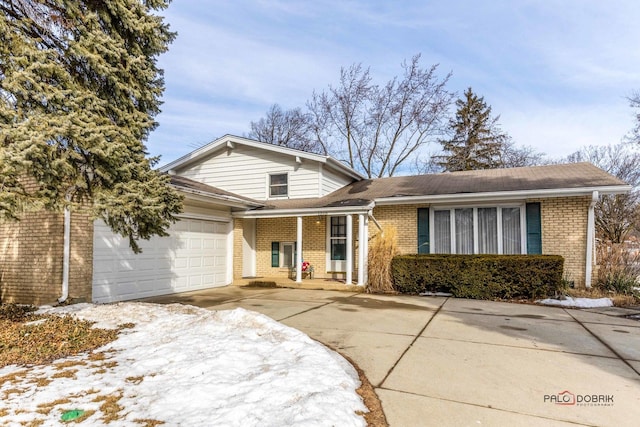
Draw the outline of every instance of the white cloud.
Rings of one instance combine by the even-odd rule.
[[[508,132],[518,144],[532,146],[553,158],[559,158],[564,157],[587,145],[606,145],[619,143],[624,135],[630,130],[631,126],[623,110],[613,111],[607,108],[601,108],[590,106],[571,105],[564,107],[535,106],[510,109],[502,114],[500,122],[504,130]]]
[[[369,2],[354,0],[319,0],[315,2],[262,1],[212,2],[184,0],[171,3],[166,19],[180,34],[160,61],[166,72],[167,90],[162,114],[158,118],[162,126],[150,137],[149,147],[152,154],[165,154],[165,161],[186,153],[185,143],[197,143],[227,133],[248,133],[250,121],[259,119],[271,104],[278,103],[287,108],[302,106],[314,90],[322,90],[338,79],[340,67],[359,62],[371,67],[373,77],[380,83],[401,73],[400,62],[419,52],[423,52],[422,65],[441,63],[440,75],[454,71],[448,89],[460,93],[469,85],[502,115],[501,124],[519,143],[533,146],[552,155],[565,155],[583,145],[616,143],[634,124],[624,96],[640,88],[640,51],[636,46],[640,33],[637,17],[640,13],[640,3],[634,0],[609,2],[597,0],[496,1],[447,0],[396,2]],[[176,147],[175,140],[184,141]]]

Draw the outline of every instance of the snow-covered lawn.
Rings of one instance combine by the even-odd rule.
[[[172,425],[197,426],[312,426],[366,426],[362,413],[368,411],[356,391],[360,384],[356,371],[344,358],[296,330],[278,323],[263,315],[238,308],[230,311],[210,311],[189,306],[122,303],[114,305],[97,305],[85,304],[44,310],[57,313],[71,312],[80,318],[95,321],[97,327],[110,328],[129,322],[136,324],[133,328],[123,330],[117,340],[89,355],[83,355],[59,360],[49,365],[26,368],[12,365],[0,369],[0,418],[7,426],[43,420],[43,426],[59,426],[62,412],[78,409],[90,414],[80,425],[105,425],[132,426],[153,425],[153,420]],[[109,425],[109,413],[116,417]]]
[[[609,298],[579,298],[565,297],[565,299],[561,300],[551,298],[535,301],[540,304],[547,305],[561,306],[579,308],[590,308],[609,307],[613,306],[613,301]]]

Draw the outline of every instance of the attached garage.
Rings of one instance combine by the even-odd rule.
[[[232,228],[230,219],[210,219],[183,217],[168,230],[169,237],[155,237],[147,241],[139,241],[143,253],[134,254],[128,246],[128,241],[115,234],[101,221],[96,222],[94,228],[93,272],[93,301],[102,303],[134,299],[222,286],[230,284],[232,279],[230,262],[232,258]]]

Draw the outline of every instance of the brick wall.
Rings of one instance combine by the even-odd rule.
[[[243,220],[240,218],[234,218],[233,221],[233,280],[242,278],[243,249]]]
[[[0,222],[0,297],[2,302],[30,303],[38,305],[54,303],[61,295],[63,251],[63,237],[64,215],[60,213],[42,212],[24,214],[19,222]],[[74,212],[71,219],[71,235],[69,285],[69,298],[91,301],[92,274],[93,226],[88,215]]]
[[[565,276],[570,280],[575,281],[576,286],[585,287],[585,261],[588,207],[590,202],[590,197],[567,197],[529,200],[533,202],[541,202],[542,228],[542,238],[543,254],[562,255],[565,259]],[[381,226],[394,226],[398,232],[398,244],[400,252],[404,254],[417,253],[417,209],[427,205],[403,205],[401,206],[378,206],[374,208],[374,216]],[[374,223],[370,221],[369,232],[370,238],[379,232]]]
[[[560,255],[565,258],[565,278],[574,281],[576,286],[585,287],[586,251],[588,207],[590,203],[590,197],[573,197],[571,198],[553,198],[536,200],[541,202],[542,230],[542,241],[543,253]]]
[[[256,225],[257,275],[271,277],[288,277],[288,269],[271,267],[271,242],[296,242],[296,218],[291,216],[286,218],[276,218],[258,219]],[[303,217],[303,255],[304,261],[308,261],[314,268],[315,277],[323,277],[326,270],[326,221],[325,217]]]
[[[397,230],[398,240],[398,248],[402,254],[412,254],[417,253],[417,208],[429,207],[427,205],[405,205],[377,206],[374,208],[373,215],[382,228],[388,226],[393,227]],[[369,221],[369,237],[371,238],[380,232],[373,221]]]
[[[572,197],[531,200],[541,202],[543,254],[558,254],[565,258],[565,274],[568,279],[575,281],[577,286],[584,286],[585,260],[588,208],[590,197]],[[258,219],[256,239],[257,253],[257,272],[258,276],[277,277],[286,277],[289,270],[271,267],[271,242],[296,242],[296,217],[287,218]],[[389,226],[396,227],[398,234],[398,246],[401,254],[417,253],[417,209],[429,206],[422,204],[413,205],[385,206],[375,206],[373,213],[377,221],[382,227]],[[304,260],[309,262],[314,266],[317,277],[326,277],[326,217],[313,217],[303,217],[303,250]],[[242,249],[242,229],[236,226],[234,253],[234,277],[241,277]],[[357,224],[358,215],[353,215],[354,232],[354,275],[357,268]],[[369,221],[369,239],[380,232],[373,221]]]

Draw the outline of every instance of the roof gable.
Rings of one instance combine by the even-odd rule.
[[[352,179],[356,180],[365,179],[362,175],[332,157],[307,152],[267,143],[261,142],[246,138],[232,135],[226,135],[213,141],[208,144],[193,151],[175,160],[160,168],[160,171],[172,173],[170,171],[180,168],[184,168],[204,160],[218,152],[223,150],[234,149],[236,145],[242,145],[266,151],[293,157],[300,163],[302,159],[320,163]]]

